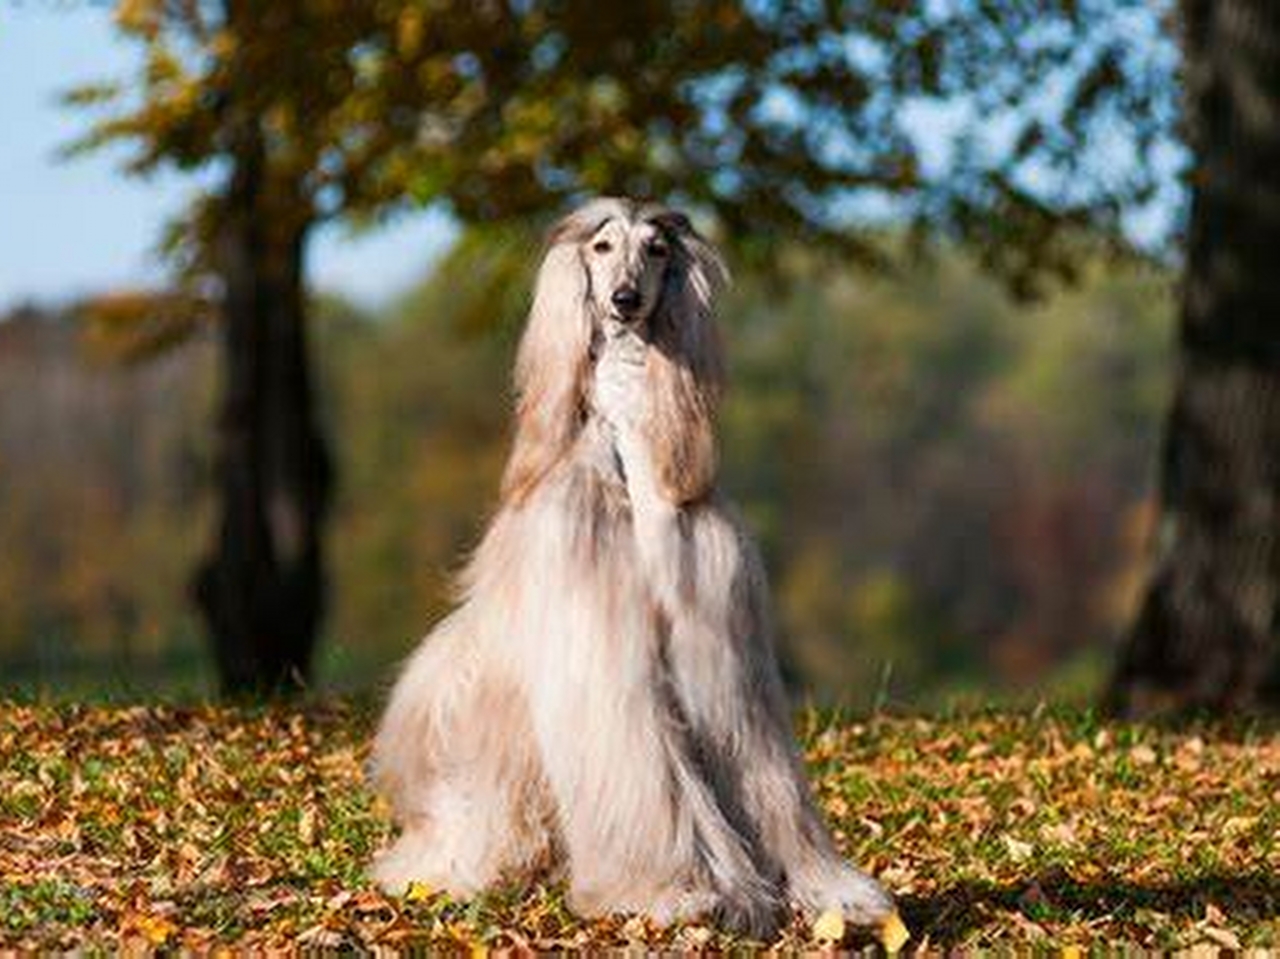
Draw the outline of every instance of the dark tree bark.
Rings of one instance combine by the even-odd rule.
[[[1142,606],[1123,651],[1109,693],[1109,705],[1120,714],[1242,710],[1280,704],[1277,634],[1280,610],[1280,4],[1273,0],[1187,0],[1183,3],[1189,130],[1195,163],[1188,253],[1181,306],[1179,375],[1163,449],[1161,554]]]
[[[306,340],[306,308],[302,274],[307,224],[298,214],[307,204],[280,194],[267,169],[262,134],[255,119],[238,130],[230,185],[220,209],[217,271],[222,282],[223,390],[218,428],[217,481],[221,516],[215,547],[196,575],[196,597],[206,619],[224,695],[256,695],[297,689],[307,680],[325,599],[322,532],[332,479],[329,455],[316,422]]]

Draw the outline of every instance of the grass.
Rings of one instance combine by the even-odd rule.
[[[704,926],[660,930],[626,917],[590,923],[570,915],[559,887],[500,890],[476,902],[458,903],[419,887],[405,899],[389,899],[370,887],[361,871],[390,830],[385,810],[366,788],[362,768],[373,716],[367,708],[337,700],[298,708],[1,705],[0,710],[0,948],[159,948],[211,952],[217,947],[610,946],[728,948],[745,944]],[[1105,724],[1087,712],[1042,710],[923,719],[830,720],[809,713],[801,724],[817,792],[846,854],[893,890],[914,936],[909,948],[1215,948],[1280,947],[1280,733],[1269,727],[1207,724],[1176,729]],[[804,948],[812,944],[810,928],[797,919],[772,946]],[[854,931],[848,946],[872,941]]]

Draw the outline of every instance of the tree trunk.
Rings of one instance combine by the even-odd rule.
[[[1161,556],[1112,680],[1108,704],[1120,714],[1242,710],[1280,703],[1277,639],[1280,608],[1280,4],[1273,0],[1187,0],[1183,3],[1189,130],[1195,161],[1189,243],[1181,307],[1179,376],[1163,449]]]
[[[306,208],[271,184],[261,133],[255,119],[239,130],[229,191],[220,206],[217,268],[222,282],[223,390],[218,428],[217,482],[220,500],[220,523],[215,547],[196,575],[195,590],[208,627],[224,695],[250,695],[297,690],[308,678],[325,596],[322,533],[331,482],[330,459],[316,423],[305,333],[306,309],[302,273],[307,224],[297,211]]]

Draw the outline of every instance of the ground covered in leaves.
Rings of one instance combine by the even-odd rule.
[[[636,945],[715,948],[740,944],[704,925],[658,931],[636,920],[581,922],[566,910],[561,889],[508,890],[471,903],[456,903],[421,887],[402,898],[386,898],[368,885],[361,870],[391,830],[384,810],[366,789],[362,767],[371,725],[370,711],[341,702],[300,708],[0,706],[0,947],[155,947],[211,952],[224,945],[259,948],[436,945],[553,948]],[[1176,730],[1102,723],[1087,714],[1043,711],[944,719],[804,720],[807,753],[822,802],[850,859],[876,874],[897,895],[916,950],[987,946],[1280,948],[1280,732],[1272,728],[1199,726]],[[814,931],[798,919],[773,946],[812,946]],[[852,930],[846,946],[870,943]]]

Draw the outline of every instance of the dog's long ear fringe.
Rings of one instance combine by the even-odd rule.
[[[566,455],[584,420],[592,325],[588,313],[586,280],[576,244],[553,234],[553,244],[546,254],[538,274],[530,315],[517,354],[515,369],[516,427],[513,449],[502,481],[502,496],[507,502],[520,503],[562,456]]]
[[[650,408],[649,439],[662,492],[676,504],[693,502],[707,495],[713,486],[717,465],[715,416],[724,381],[722,353],[714,316],[715,300],[728,283],[728,273],[716,251],[680,217],[672,228],[675,242],[671,277],[653,324],[653,343],[648,362]]]

